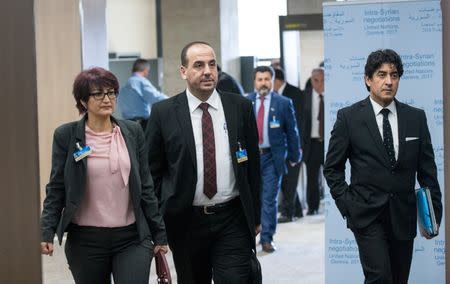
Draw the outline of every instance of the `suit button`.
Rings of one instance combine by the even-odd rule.
[[[394,193],[390,193],[390,198],[392,198],[396,195]]]
[[[395,171],[393,170],[392,169],[391,174],[395,174]]]

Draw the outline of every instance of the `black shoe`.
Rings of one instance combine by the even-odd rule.
[[[303,213],[298,213],[300,214],[295,214],[295,216],[294,217],[298,219],[299,219],[304,217]]]
[[[277,222],[278,220],[278,223],[286,223],[294,221],[294,218],[293,217],[289,217],[284,215],[282,215],[278,218]]]
[[[318,210],[308,210],[306,215],[310,216],[315,215],[319,214],[318,213]]]
[[[276,248],[273,243],[274,242],[267,243],[269,242],[263,242],[262,245],[262,250],[265,252],[269,253],[273,253],[276,249]]]

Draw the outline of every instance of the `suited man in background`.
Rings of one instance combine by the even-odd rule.
[[[221,69],[220,65],[217,65],[218,72],[219,74],[218,78],[218,82],[216,88],[218,91],[227,92],[238,94],[244,96],[244,91],[241,85],[237,80],[227,73]]]
[[[293,167],[301,160],[299,138],[293,105],[291,99],[276,94],[272,89],[274,73],[273,69],[268,66],[260,66],[254,69],[254,84],[255,92],[248,95],[247,98],[253,102],[258,129],[259,149],[261,157],[262,195],[262,203],[261,222],[262,226],[261,239],[262,250],[269,253],[273,253],[276,249],[273,243],[273,235],[275,234],[277,222],[277,199],[281,183],[282,176],[287,173],[286,158],[289,162],[289,166]]]
[[[312,72],[311,77],[305,88],[303,116],[302,123],[303,153],[307,171],[307,200],[308,208],[307,215],[317,215],[320,202],[319,182],[320,174],[320,168],[324,160],[324,87],[324,72],[323,68],[315,68]]]
[[[417,215],[415,190],[416,176],[421,187],[429,187],[431,194],[437,222],[440,223],[442,215],[441,193],[439,187],[433,149],[424,111],[402,103],[395,99],[403,69],[401,58],[395,51],[388,49],[374,51],[369,55],[365,67],[365,83],[370,95],[365,99],[338,111],[336,121],[332,131],[324,169],[324,173],[332,195],[340,212],[347,221],[347,225],[353,232],[358,246],[361,263],[365,277],[365,283],[391,283],[400,284],[408,282],[413,250],[413,242],[416,235]],[[351,165],[350,185],[345,180],[345,165],[348,159]],[[423,236],[430,238],[424,231]]]
[[[160,209],[165,221],[169,245],[172,250],[179,283],[211,283],[212,278],[215,283],[249,283],[250,261],[255,244],[255,236],[260,232],[260,161],[258,147],[257,129],[251,102],[239,95],[228,93],[224,94],[216,90],[218,75],[215,52],[207,42],[193,42],[186,45],[181,52],[181,61],[180,74],[187,84],[186,90],[175,96],[154,105],[146,132],[149,145],[149,163],[155,186],[155,190],[160,202]]]
[[[297,188],[301,163],[298,163],[293,167],[288,166],[287,174],[283,176],[281,185],[282,199],[280,203],[281,215],[278,219],[278,223],[284,223],[293,221],[294,219],[303,217],[302,206],[297,192]],[[284,71],[280,68],[274,68],[275,75],[274,84],[274,91],[281,95],[291,99],[294,107],[297,124],[297,128],[300,135],[301,131],[302,111],[303,93],[300,89],[286,82]]]

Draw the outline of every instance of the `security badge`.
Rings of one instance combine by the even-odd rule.
[[[89,146],[81,147],[78,141],[76,144],[78,151],[76,151],[73,155],[74,158],[77,163],[79,161],[86,157],[92,153],[92,150]]]
[[[276,116],[274,115],[273,115],[272,119],[269,124],[270,128],[279,128],[280,126],[280,122],[277,118],[276,120]]]
[[[244,162],[248,160],[247,152],[246,149],[242,149],[241,146],[240,142],[238,142],[238,145],[239,149],[240,150],[236,151],[237,162],[240,163]]]

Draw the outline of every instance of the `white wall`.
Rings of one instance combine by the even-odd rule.
[[[143,58],[157,58],[156,11],[155,0],[107,0],[107,8],[106,12],[107,24],[108,52],[139,52]]]

